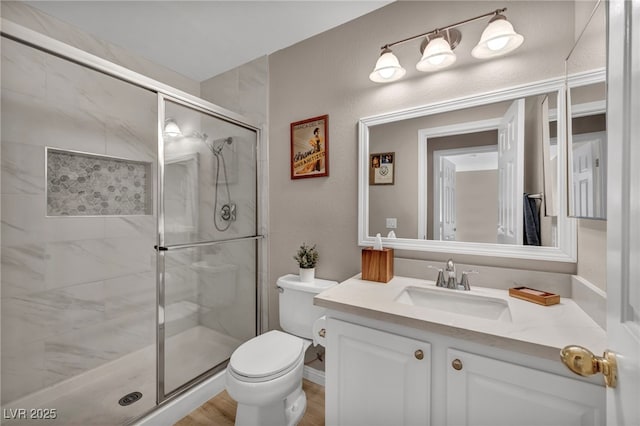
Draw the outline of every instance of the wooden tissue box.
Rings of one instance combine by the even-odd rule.
[[[366,280],[387,283],[394,277],[394,250],[391,248],[384,248],[381,250],[375,250],[372,248],[364,248],[362,251],[362,270],[361,279]]]

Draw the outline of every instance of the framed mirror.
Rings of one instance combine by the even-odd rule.
[[[559,201],[566,199],[566,142],[564,77],[517,87],[365,118],[359,121],[359,245],[372,245],[376,233],[386,236],[392,230],[396,237],[383,239],[386,246],[400,249],[574,262],[576,257],[575,222],[567,217],[566,204],[558,202],[553,215],[548,214],[545,205],[546,181]],[[370,185],[370,153],[394,152],[394,185]],[[553,140],[554,161],[548,163],[546,172],[554,171],[553,177],[544,178],[544,134],[547,141]]]
[[[573,217],[595,219],[606,219],[607,134],[606,119],[606,14],[604,2],[598,0],[592,8],[574,46],[566,59],[567,85],[567,109],[568,155],[568,214]],[[587,72],[582,69],[586,63],[591,65],[595,63],[601,67],[599,73]]]

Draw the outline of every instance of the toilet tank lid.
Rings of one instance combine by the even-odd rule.
[[[279,278],[277,281],[277,285],[283,288],[303,291],[318,294],[325,290],[339,284],[335,281],[327,280],[317,278],[312,282],[301,282],[298,275],[293,274],[289,274]]]

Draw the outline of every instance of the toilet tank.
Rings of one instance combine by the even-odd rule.
[[[301,282],[298,275],[289,274],[279,278],[277,284],[279,291],[279,318],[281,327],[284,331],[297,336],[308,339],[312,339],[312,329],[313,323],[325,313],[325,309],[317,306],[313,306],[313,299],[315,295],[337,284],[337,281],[332,281],[320,279],[315,279],[312,283]]]

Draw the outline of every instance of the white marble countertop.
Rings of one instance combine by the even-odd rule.
[[[433,281],[395,276],[388,284],[362,280],[359,274],[317,295],[313,304],[329,309],[455,337],[555,360],[559,360],[559,350],[566,345],[582,345],[598,355],[605,350],[606,332],[570,298],[561,298],[560,304],[545,306],[510,297],[507,290],[478,287],[474,287],[466,294],[486,296],[505,300],[508,304],[512,321],[505,321],[480,318],[461,313],[404,304],[394,301],[406,286],[424,287],[445,292],[460,291],[438,288]]]

